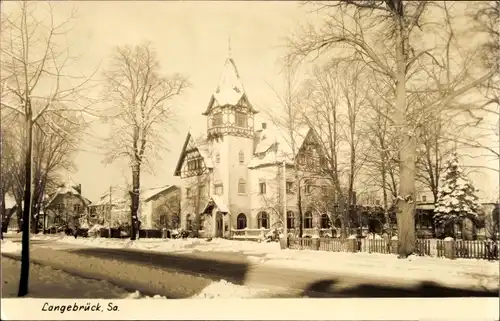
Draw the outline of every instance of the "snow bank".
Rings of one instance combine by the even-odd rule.
[[[220,280],[212,283],[206,287],[199,293],[189,298],[196,299],[221,299],[219,298],[227,299],[250,298],[255,298],[262,297],[262,295],[271,292],[264,289],[259,289],[246,286],[237,285],[226,281],[227,280]],[[141,294],[139,291],[135,291],[135,292],[128,295],[125,299],[167,299],[166,297],[158,295],[152,297]]]
[[[190,252],[194,251],[205,252],[218,251],[229,252],[260,253],[271,253],[280,251],[279,243],[274,242],[270,243],[261,243],[245,241],[239,241],[220,239],[213,239],[209,242],[203,239],[189,238],[191,239],[140,239],[133,241],[126,239],[94,238],[90,237],[86,238],[75,238],[70,236],[38,235],[32,239],[42,240],[72,244],[93,247],[106,248],[147,250],[158,252]]]
[[[270,292],[268,290],[253,288],[246,286],[236,285],[225,280],[220,280],[219,282],[214,282],[205,288],[198,294],[190,298],[216,299],[223,298],[221,299],[246,298],[252,298],[262,297],[262,295]]]
[[[13,242],[5,239],[1,241],[0,246],[1,253],[20,253],[21,251],[21,243]]]

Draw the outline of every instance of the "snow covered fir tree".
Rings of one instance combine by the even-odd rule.
[[[465,174],[459,163],[456,151],[446,163],[445,169],[438,193],[438,197],[434,213],[434,219],[436,227],[445,229],[446,236],[456,236],[456,229],[464,230],[464,223],[477,224],[479,218],[478,213],[482,207],[476,194],[477,191]]]

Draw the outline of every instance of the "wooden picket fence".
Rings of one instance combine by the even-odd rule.
[[[455,256],[458,258],[483,259],[494,259],[498,260],[499,256],[500,241],[473,241],[455,240]]]
[[[473,241],[455,240],[455,258],[464,258],[498,260],[499,256],[500,242],[486,241]],[[417,239],[415,246],[415,254],[421,256],[445,257],[445,241],[433,239]],[[362,252],[373,253],[388,254],[392,253],[396,250],[391,246],[391,242],[383,239],[357,239],[358,251]],[[319,238],[319,251],[343,252],[347,252],[347,240],[340,238]],[[289,248],[297,250],[314,250],[313,242],[313,238],[289,238]]]

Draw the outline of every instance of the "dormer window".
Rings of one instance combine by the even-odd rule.
[[[216,113],[213,115],[212,126],[214,127],[218,126],[222,126],[223,121],[222,120],[222,113],[218,112],[220,113]]]
[[[247,116],[246,114],[241,112],[237,112],[236,115],[236,126],[239,127],[247,127]]]

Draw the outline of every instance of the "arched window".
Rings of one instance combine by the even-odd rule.
[[[223,183],[220,181],[216,181],[214,185],[214,188],[215,192],[214,190],[215,195],[222,195],[223,193]]]
[[[247,219],[245,214],[241,213],[237,216],[237,229],[245,229],[247,226]]]
[[[308,229],[313,228],[313,216],[311,212],[309,211],[308,210],[305,214],[304,219],[304,228]]]
[[[192,230],[192,219],[190,214],[187,214],[186,217],[186,230]]]
[[[295,221],[294,212],[292,211],[287,211],[287,228],[291,229],[295,228]]]
[[[327,214],[322,214],[321,217],[321,228],[326,229],[324,228],[329,228],[330,226],[330,222],[329,218]]]
[[[238,182],[238,193],[241,194],[245,194],[246,192],[246,183],[244,179],[242,178],[240,178]]]
[[[259,213],[257,218],[258,222],[258,228],[262,228],[263,227],[267,229],[268,227],[269,229],[269,220],[268,213],[264,211],[263,211]]]
[[[239,162],[240,164],[244,164],[244,160],[245,156],[243,151],[239,151]]]

